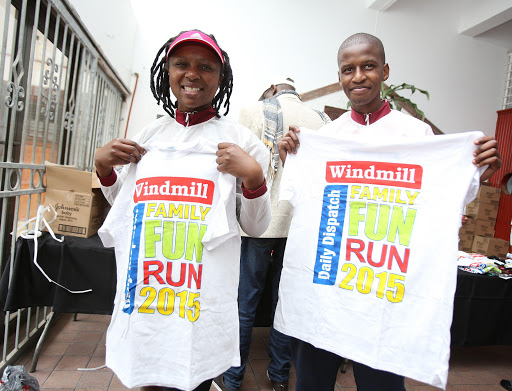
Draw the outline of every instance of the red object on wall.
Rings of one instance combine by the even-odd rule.
[[[495,237],[508,241],[510,240],[512,212],[512,195],[505,192],[502,184],[512,173],[512,109],[497,111],[498,115],[495,134],[495,138],[498,142],[499,149],[503,163],[502,167],[488,180],[495,187],[502,189],[495,229]]]

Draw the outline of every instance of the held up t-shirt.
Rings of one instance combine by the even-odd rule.
[[[394,142],[384,138],[347,135],[332,136],[301,128],[299,153],[287,157],[280,189],[280,199],[290,201],[295,207],[285,253],[274,326],[277,330],[326,350],[377,369],[388,371],[444,388],[447,380],[453,300],[456,285],[458,232],[461,222],[463,206],[476,196],[481,170],[472,164],[475,139],[483,135],[479,132],[433,137],[414,137]]]
[[[126,386],[131,388],[152,385],[190,390],[223,372],[232,365],[239,365],[239,349],[237,299],[240,241],[236,212],[236,177],[218,172],[216,162],[217,142],[199,138],[193,142],[169,145],[160,141],[145,146],[148,151],[137,165],[131,164],[119,194],[99,234],[105,246],[115,246],[117,269],[117,289],[112,320],[107,333],[106,363]]]

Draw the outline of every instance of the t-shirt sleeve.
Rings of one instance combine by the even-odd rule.
[[[271,219],[271,205],[268,188],[264,195],[255,198],[248,199],[243,196],[241,186],[241,181],[237,179],[237,214],[238,220],[244,232],[253,237],[263,234],[268,227]],[[247,129],[240,125],[240,131],[243,135],[243,149],[253,157],[258,162],[262,169],[265,178],[269,164],[270,156],[269,150],[265,146],[262,141]]]

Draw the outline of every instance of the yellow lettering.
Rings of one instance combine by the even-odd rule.
[[[155,218],[160,216],[164,217],[168,217],[166,215],[165,205],[162,203],[161,202],[158,206],[157,211],[156,211],[154,216]]]
[[[409,205],[413,205],[413,203],[415,199],[419,194],[419,192],[415,192],[412,195],[410,191],[406,191],[407,196],[409,200]]]
[[[416,210],[411,208],[407,209],[406,215],[404,219],[404,212],[402,207],[396,206],[393,209],[389,228],[388,239],[387,237],[388,242],[395,243],[397,233],[398,233],[400,245],[407,246],[409,245],[416,214]]]
[[[161,241],[161,235],[155,232],[155,228],[162,226],[160,220],[146,220],[145,225],[145,230],[144,234],[145,242],[145,258],[154,258],[156,255],[156,242]]]
[[[156,206],[156,203],[148,203],[147,206],[147,210],[146,217],[150,217],[151,215],[151,213],[153,213]]]
[[[366,202],[350,202],[349,211],[349,235],[353,236],[357,236],[358,234],[359,223],[364,222],[365,218],[364,214],[359,213],[361,208],[366,208]]]
[[[356,193],[359,194],[361,187],[362,186],[352,186],[351,189],[351,194],[350,198],[354,199],[356,197]]]

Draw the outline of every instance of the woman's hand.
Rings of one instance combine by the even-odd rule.
[[[95,159],[96,170],[100,177],[106,177],[110,175],[114,166],[123,165],[130,163],[138,163],[142,157],[146,152],[146,150],[132,140],[118,138],[96,150]]]
[[[249,190],[256,190],[263,184],[264,178],[262,169],[258,162],[250,155],[237,145],[232,143],[219,143],[216,155],[218,156],[216,160],[218,167],[217,166],[218,171],[227,173],[241,179],[245,188]]]

